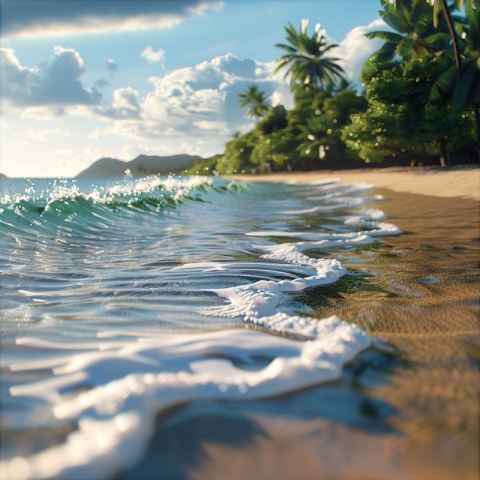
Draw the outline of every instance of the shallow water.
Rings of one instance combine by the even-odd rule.
[[[164,178],[155,176],[139,179],[83,181],[17,180],[2,181],[0,216],[0,262],[2,268],[1,429],[10,433],[59,428],[58,436],[32,437],[28,445],[1,442],[0,478],[107,478],[131,466],[141,458],[153,433],[155,416],[170,406],[193,400],[256,400],[291,392],[341,377],[343,365],[369,347],[371,340],[363,330],[334,316],[321,321],[308,317],[308,309],[291,298],[306,288],[334,282],[347,272],[339,260],[309,257],[302,252],[334,248],[339,249],[372,243],[379,236],[400,233],[394,225],[382,221],[383,211],[362,206],[384,198],[369,194],[370,185],[327,182],[300,185],[245,183],[210,177]]]

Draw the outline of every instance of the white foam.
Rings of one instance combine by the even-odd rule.
[[[47,190],[39,195],[35,193],[35,189],[31,186],[26,189],[24,195],[12,195],[6,194],[0,198],[0,204],[6,205],[23,201],[29,201],[42,199],[45,195],[46,203],[46,209],[50,209],[50,204],[58,200],[73,200],[79,196],[97,203],[108,203],[113,201],[115,197],[121,195],[125,196],[138,195],[151,192],[160,189],[170,194],[175,201],[183,196],[190,194],[192,190],[201,185],[211,185],[214,180],[210,177],[203,176],[185,177],[179,177],[171,175],[166,178],[158,175],[151,175],[140,179],[124,178],[122,182],[107,189],[94,187],[90,193],[81,192],[77,184],[72,184],[68,185],[66,180],[62,181],[55,180]]]
[[[308,232],[303,231],[299,232],[291,232],[268,230],[270,231],[261,231],[247,232],[245,235],[259,237],[280,237],[295,238],[309,240],[351,240],[364,235],[373,236],[392,235],[401,233],[401,230],[393,224],[383,222],[367,221],[359,217],[349,217],[345,223],[366,225],[372,229],[367,231],[343,233],[330,233]]]
[[[200,310],[203,314],[230,317],[242,317],[251,325],[258,325],[267,330],[302,337],[302,341],[247,329],[184,335],[173,335],[137,332],[128,330],[107,330],[98,334],[98,338],[117,338],[113,342],[102,341],[78,344],[59,344],[33,338],[18,339],[17,343],[26,347],[52,350],[63,353],[54,358],[12,365],[11,369],[17,371],[51,367],[54,377],[34,383],[12,387],[10,391],[13,396],[28,396],[42,399],[52,404],[54,415],[60,419],[78,420],[78,430],[70,434],[64,443],[27,457],[0,460],[0,476],[1,480],[55,478],[108,478],[133,465],[140,457],[153,433],[155,416],[169,406],[197,399],[260,399],[290,392],[339,378],[344,364],[370,345],[370,337],[355,325],[344,322],[335,316],[322,320],[279,313],[277,309],[284,296],[310,287],[335,282],[347,271],[336,259],[314,259],[302,254],[307,249],[344,245],[361,245],[372,243],[375,235],[400,233],[396,226],[376,221],[386,217],[380,210],[371,209],[343,219],[347,225],[367,225],[374,230],[336,234],[309,232],[248,232],[248,236],[279,236],[300,238],[307,241],[285,244],[264,244],[252,246],[263,251],[265,262],[204,262],[183,265],[173,269],[176,274],[214,276],[219,272],[237,274],[243,270],[260,273],[271,278],[242,286],[208,290],[227,300],[226,304]],[[313,207],[319,209],[347,208],[384,197],[340,198],[335,191],[328,199],[336,205],[329,207]],[[269,365],[258,370],[242,368],[242,364],[250,366],[259,355],[271,359]],[[366,184],[346,184],[341,193],[367,188]],[[157,188],[153,179],[148,185],[138,184],[139,189]],[[107,194],[133,192],[130,187]],[[87,391],[71,390],[81,386],[88,387]],[[180,187],[170,180],[177,194]],[[287,279],[277,281],[278,273]],[[72,352],[80,349],[88,351],[80,353]],[[205,181],[197,178],[192,183]],[[315,185],[326,185],[326,180]]]
[[[335,210],[356,207],[366,203],[377,201],[385,200],[385,197],[381,195],[375,195],[367,197],[338,197],[336,193],[319,197],[307,197],[307,200],[316,201],[323,201],[327,200],[330,202],[335,203],[330,205],[322,205],[300,210],[290,210],[282,211],[283,214],[294,215],[321,212],[327,212]]]
[[[54,414],[61,419],[78,419],[78,430],[69,435],[65,443],[22,459],[24,478],[106,478],[133,465],[139,458],[153,432],[155,414],[172,405],[196,399],[259,399],[286,393],[340,377],[342,366],[371,344],[369,337],[357,327],[342,321],[334,316],[322,321],[278,314],[264,319],[265,325],[277,330],[285,330],[309,327],[310,335],[316,338],[309,341],[298,341],[251,330],[235,330],[193,335],[151,335],[140,342],[127,342],[115,352],[97,352],[96,368],[86,369],[84,354],[66,358],[61,371],[70,373],[12,390],[12,394],[43,398],[54,402]],[[274,359],[267,367],[257,371],[247,370],[234,365],[230,359],[252,364],[252,354]],[[20,462],[16,459],[0,461],[0,479],[7,480],[18,478],[14,467]],[[78,384],[88,384],[95,388],[72,397],[60,396],[57,391]],[[138,374],[138,362],[145,364],[155,363],[156,367]],[[117,363],[121,366],[129,366],[132,374],[118,376]],[[109,361],[109,369],[98,368],[99,357]],[[223,358],[210,358],[220,354]]]
[[[302,185],[319,186],[333,184],[335,184],[342,181],[342,177],[330,177],[330,178],[308,182],[307,182]]]
[[[348,239],[354,238],[359,236],[362,232],[337,233],[339,234],[331,233],[325,233],[305,231],[297,232],[290,232],[271,230],[261,231],[247,232],[246,235],[248,236],[263,237],[277,237],[296,238],[308,240],[325,240]],[[371,233],[370,231],[365,233]]]
[[[355,224],[361,221],[370,220],[380,220],[388,218],[386,215],[381,209],[370,209],[360,210],[357,215],[342,217],[335,217],[336,220],[342,220],[346,224]]]
[[[217,295],[229,299],[229,304],[222,306],[211,307],[201,310],[204,314],[227,317],[236,317],[243,316],[245,320],[262,323],[262,317],[271,317],[277,314],[276,309],[285,293],[300,292],[306,288],[334,282],[347,272],[341,263],[334,259],[312,259],[302,254],[298,250],[287,255],[283,254],[277,255],[279,259],[301,266],[310,268],[311,275],[304,278],[299,277],[293,280],[271,281],[260,281],[252,284],[235,287],[209,290]],[[271,259],[275,254],[262,256]],[[301,330],[293,333],[304,334]],[[219,266],[224,269],[228,264]],[[262,247],[266,249],[270,247]],[[215,268],[213,264],[211,268]]]

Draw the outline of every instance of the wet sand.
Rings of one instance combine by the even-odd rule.
[[[400,479],[479,479],[480,359],[480,258],[479,203],[473,200],[398,193],[383,189],[374,189],[389,200],[366,206],[384,209],[389,219],[404,231],[403,235],[384,238],[385,243],[348,252],[336,252],[358,282],[312,288],[306,299],[318,318],[333,315],[358,323],[377,339],[377,347],[359,357],[345,373],[341,384],[321,386],[283,398],[251,403],[205,402],[182,408],[180,412],[161,422],[144,462],[119,478],[155,478],[154,472],[163,472],[164,478],[213,479]],[[354,410],[364,415],[365,423],[348,417]],[[329,256],[333,252],[316,250],[312,255]]]
[[[268,175],[232,175],[227,178],[236,178],[248,181],[267,181],[286,182],[295,180],[301,183],[325,179],[333,177],[341,177],[343,182],[353,182],[362,181],[374,184],[377,188],[386,188],[392,191],[444,197],[457,197],[468,199],[480,200],[480,169],[478,165],[469,165],[454,167],[416,167],[412,168],[404,167],[397,167],[378,169],[364,169],[329,171],[298,172],[281,172]]]
[[[395,449],[390,452],[392,465],[400,457],[407,478],[464,479],[480,479],[480,452],[480,382],[478,371],[480,364],[480,214],[478,202],[456,198],[441,198],[422,195],[409,195],[378,189],[389,200],[380,205],[390,221],[400,227],[406,234],[385,239],[384,247],[375,250],[375,261],[364,263],[348,263],[349,267],[375,274],[371,280],[389,293],[375,295],[353,292],[346,301],[331,302],[317,312],[328,315],[334,312],[342,318],[353,321],[367,329],[371,335],[384,339],[400,351],[402,359],[408,363],[408,368],[395,370],[386,385],[369,390],[372,395],[385,401],[399,411],[386,421],[403,435]],[[367,250],[360,258],[369,256]],[[368,449],[368,441],[362,448]]]

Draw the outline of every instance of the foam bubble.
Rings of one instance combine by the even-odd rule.
[[[196,399],[259,399],[291,392],[340,377],[342,366],[371,344],[369,337],[356,326],[342,321],[334,316],[322,321],[306,318],[278,314],[263,319],[263,325],[277,331],[302,330],[314,338],[308,341],[299,341],[250,330],[233,330],[192,335],[155,335],[139,338],[137,342],[127,341],[115,351],[97,352],[95,358],[86,353],[66,358],[55,384],[47,380],[23,386],[22,391],[12,389],[12,394],[42,398],[52,401],[56,418],[78,420],[78,430],[70,434],[66,442],[31,456],[0,461],[0,477],[6,480],[18,478],[17,471],[24,473],[24,479],[57,478],[107,478],[133,465],[139,458],[153,432],[155,414],[172,405]],[[259,355],[272,359],[268,366],[258,371],[244,369],[232,362],[254,363],[252,357]],[[94,387],[74,396],[62,396],[58,392],[80,384],[87,384]],[[108,369],[99,368],[100,358],[110,360]],[[117,368],[126,366],[133,372],[125,376],[125,370],[119,377]],[[149,364],[150,368],[139,374],[138,364]],[[97,368],[86,369],[86,363]],[[217,354],[223,358],[211,358]],[[74,382],[71,375],[77,375]]]
[[[243,318],[249,328],[197,334],[160,334],[129,330],[106,330],[98,334],[99,341],[79,344],[58,343],[32,338],[19,338],[16,343],[26,348],[46,349],[57,353],[57,357],[10,365],[12,371],[52,369],[52,378],[10,388],[11,395],[38,398],[50,403],[57,418],[78,421],[78,430],[70,434],[66,442],[33,455],[0,461],[1,479],[82,478],[108,478],[133,465],[140,457],[153,433],[155,415],[174,404],[200,399],[259,399],[287,393],[339,378],[344,364],[370,345],[370,337],[358,327],[333,316],[323,320],[280,313],[277,308],[285,296],[314,286],[336,282],[347,271],[337,259],[312,259],[303,253],[308,249],[335,246],[356,246],[372,243],[375,236],[399,233],[397,226],[377,221],[386,218],[382,210],[368,209],[340,219],[347,225],[359,225],[370,230],[345,233],[259,231],[246,233],[247,237],[276,237],[297,238],[305,241],[279,244],[267,242],[249,245],[264,252],[261,262],[201,262],[185,264],[172,269],[173,275],[214,277],[226,272],[234,276],[244,271],[262,273],[263,280],[241,286],[204,290],[225,300],[225,304],[199,310],[205,315]],[[162,188],[177,196],[184,195],[207,180],[196,176],[187,180],[154,177],[134,181],[129,179],[105,192],[94,192],[90,198],[102,202],[110,198]],[[329,185],[340,179],[330,179],[308,186],[325,194],[320,198],[331,203],[285,214],[295,214],[354,207],[385,198],[378,195],[367,197],[345,197],[347,193],[372,188],[368,183]],[[258,356],[269,359],[267,367],[252,369]],[[293,339],[279,336],[274,333],[288,334]],[[255,325],[269,332],[253,330]],[[115,337],[115,341],[107,342],[102,339]]]

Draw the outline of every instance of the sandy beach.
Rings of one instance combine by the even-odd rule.
[[[243,176],[252,180],[288,181],[295,179],[306,182],[339,175],[345,181],[365,181],[388,187],[371,190],[386,197],[381,206],[390,221],[403,230],[403,235],[388,237],[374,248],[358,248],[350,252],[310,251],[311,256],[328,257],[335,254],[357,275],[367,274],[366,282],[316,287],[302,297],[312,308],[317,319],[335,315],[360,325],[381,342],[386,342],[393,350],[382,353],[371,351],[365,361],[357,360],[358,389],[375,402],[360,405],[371,418],[380,417],[382,408],[390,412],[378,429],[367,429],[339,421],[329,415],[301,418],[295,412],[299,405],[308,404],[310,395],[317,395],[316,402],[330,402],[331,389],[326,385],[277,401],[292,402],[292,416],[283,416],[247,405],[234,407],[243,409],[252,426],[236,422],[233,412],[216,421],[214,430],[208,416],[171,426],[161,422],[143,465],[156,462],[165,449],[171,453],[168,457],[181,476],[191,479],[252,478],[298,479],[298,468],[301,463],[303,478],[320,479],[457,479],[478,480],[478,422],[479,414],[478,353],[479,323],[478,285],[480,269],[478,261],[480,249],[478,202],[464,197],[480,199],[478,189],[479,169],[468,168],[452,171],[322,172]],[[181,458],[174,458],[170,444],[193,445]],[[234,425],[242,434],[234,442],[225,440]],[[142,471],[140,465],[121,478],[137,478]],[[397,193],[395,189],[412,190],[418,193]],[[361,377],[369,379],[363,387]]]
[[[378,188],[385,188],[395,192],[400,192],[442,197],[458,197],[466,199],[480,200],[480,168],[476,165],[468,166],[439,168],[433,167],[398,167],[379,169],[367,169],[301,172],[280,172],[267,175],[235,175],[227,177],[251,181],[269,181],[280,182],[297,181],[302,183],[315,181],[335,177],[341,177],[342,182],[351,182],[362,181],[371,183]]]

